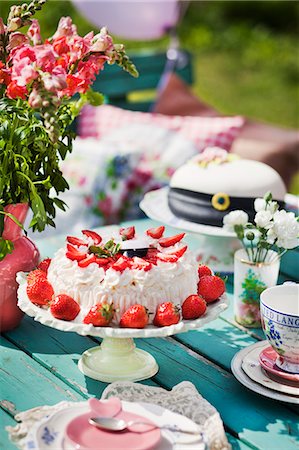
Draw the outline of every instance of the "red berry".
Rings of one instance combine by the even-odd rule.
[[[104,327],[109,325],[113,318],[115,310],[114,311],[113,304],[109,304],[104,302],[102,303],[98,303],[92,307],[88,313],[82,321],[86,324],[91,324],[94,326]]]
[[[78,246],[88,246],[88,244],[81,239],[76,237],[71,236],[67,236],[67,240],[70,244]]]
[[[90,264],[96,262],[96,256],[93,254],[88,254],[85,259],[78,261],[78,266],[82,268],[84,268],[88,266]]]
[[[80,306],[73,298],[65,294],[61,294],[56,296],[54,300],[50,306],[50,310],[52,314],[55,318],[63,320],[68,321],[74,320],[80,312]]]
[[[170,262],[172,263],[177,262],[178,258],[177,256],[165,253],[161,253],[161,252],[157,254],[157,258],[162,261],[166,262]]]
[[[135,234],[135,227],[133,226],[126,228],[121,228],[119,232],[122,237],[123,240],[129,240],[134,238]]]
[[[47,281],[46,276],[42,277],[43,276],[39,276],[34,279],[30,279],[27,285],[26,291],[29,299],[31,302],[40,306],[47,305],[51,300],[54,294],[53,288],[52,288],[51,284]],[[33,271],[36,272],[38,271]]]
[[[184,238],[185,234],[186,233],[180,233],[180,234],[170,237],[163,238],[159,240],[159,244],[163,247],[169,247],[174,245],[179,242]]]
[[[138,304],[135,304],[125,311],[121,318],[119,325],[124,328],[144,328],[148,323],[149,318],[147,309],[142,305]]]
[[[186,298],[182,305],[182,315],[184,319],[196,319],[203,315],[205,313],[207,306],[206,302],[201,296],[197,295],[190,295],[190,296]]]
[[[106,266],[110,263],[114,261],[113,260],[112,258],[103,258],[96,256],[95,262],[100,266]]]
[[[130,267],[133,269],[137,269],[141,270],[148,271],[152,268],[152,264],[149,262],[143,259],[138,257],[134,257],[131,262]]]
[[[95,245],[101,244],[102,238],[99,234],[94,231],[88,230],[82,230],[82,234],[83,234],[88,237],[90,237],[93,241]]]
[[[130,259],[124,256],[122,256],[111,266],[114,270],[122,272],[127,268],[130,266]]]
[[[34,283],[39,279],[47,279],[47,275],[45,271],[40,269],[37,269],[30,272],[27,277],[27,283],[28,285]]]
[[[157,249],[155,248],[149,248],[145,257],[144,258],[144,259],[152,264],[156,265],[157,263],[157,254],[159,253]]]
[[[180,320],[180,317],[179,308],[176,306],[171,302],[165,302],[160,304],[157,308],[155,316],[153,322],[154,325],[159,327],[168,326],[173,324],[177,324]]]
[[[202,296],[205,300],[208,303],[212,302],[218,299],[225,291],[225,283],[220,277],[211,275],[207,275],[200,278],[198,285],[198,294]]]
[[[199,265],[198,270],[198,274],[200,278],[206,275],[212,275],[212,272],[210,268],[206,265]]]
[[[82,260],[86,258],[87,254],[86,252],[84,253],[81,252],[75,247],[70,244],[67,244],[67,248],[66,257],[69,259],[78,261]]]
[[[186,246],[185,246],[175,251],[164,253],[160,252],[157,254],[157,258],[162,261],[167,262],[173,262],[171,263],[177,262],[180,257],[185,253],[188,247]]]
[[[48,269],[51,262],[51,259],[49,258],[47,258],[43,260],[39,263],[38,268],[39,269],[46,273],[47,274]]]
[[[162,238],[163,234],[165,230],[165,226],[160,226],[160,227],[148,229],[146,232],[147,235],[155,239],[159,239]]]

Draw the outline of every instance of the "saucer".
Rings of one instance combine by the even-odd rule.
[[[276,365],[277,354],[272,347],[268,345],[265,349],[262,350],[259,356],[259,361],[262,367],[267,371],[272,373],[276,376],[290,381],[294,381],[299,383],[299,374],[293,374],[289,372],[287,372],[283,370]]]
[[[231,368],[234,375],[239,382],[252,391],[257,393],[265,397],[285,402],[299,405],[299,398],[285,393],[276,391],[262,385],[254,381],[246,374],[242,368],[242,363],[247,354],[251,352],[252,349],[257,349],[259,352],[268,346],[268,341],[261,341],[247,347],[240,351],[236,353],[231,363]]]
[[[243,359],[242,366],[241,366],[245,373],[254,381],[270,389],[280,392],[295,396],[299,399],[299,384],[294,386],[289,384],[285,384],[279,380],[269,377],[266,371],[264,371],[260,364],[259,359],[260,348],[253,348]]]

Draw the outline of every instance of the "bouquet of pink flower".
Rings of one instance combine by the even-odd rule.
[[[29,203],[33,213],[31,227],[41,232],[47,224],[54,226],[55,206],[64,209],[65,204],[55,196],[69,187],[59,168],[59,162],[71,151],[74,134],[69,127],[86,102],[95,105],[101,104],[103,99],[101,94],[93,92],[90,87],[105,64],[117,64],[134,76],[138,75],[135,67],[126,55],[123,45],[114,43],[106,28],[102,28],[98,34],[91,32],[84,37],[80,37],[70,17],[61,18],[56,33],[50,38],[42,41],[38,21],[32,18],[36,11],[41,9],[46,0],[34,0],[30,3],[11,7],[6,26],[0,17],[0,261],[12,248],[12,243],[1,238],[4,226],[5,207],[12,204]],[[27,33],[19,32],[20,28],[30,25]]]

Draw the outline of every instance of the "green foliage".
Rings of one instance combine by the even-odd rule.
[[[22,100],[15,101],[5,98],[1,98],[0,104],[0,202],[2,206],[19,203],[28,203],[33,212],[33,217],[30,226],[35,230],[42,231],[46,225],[54,226],[55,206],[64,209],[64,203],[57,199],[56,195],[68,188],[68,184],[64,178],[59,167],[60,160],[65,158],[68,152],[72,150],[71,132],[68,131],[68,126],[72,120],[72,114],[66,114],[66,105],[62,106],[57,115],[57,121],[60,128],[61,136],[56,143],[52,141],[42,121],[29,106],[27,102]]]

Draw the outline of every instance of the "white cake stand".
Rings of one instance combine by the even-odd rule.
[[[220,313],[228,307],[228,299],[225,294],[216,302],[209,305],[204,316],[196,320],[182,321],[175,325],[160,328],[152,326],[149,326],[144,329],[129,329],[116,327],[96,327],[82,323],[83,315],[79,314],[75,320],[71,322],[55,319],[52,315],[49,310],[37,306],[30,302],[26,292],[26,274],[22,272],[17,274],[17,280],[19,284],[18,295],[18,305],[23,312],[32,317],[37,321],[43,324],[62,331],[75,332],[84,336],[89,335],[103,338],[101,345],[92,348],[84,352],[81,357],[78,364],[79,369],[86,375],[94,379],[105,382],[124,381],[140,381],[151,377],[156,374],[159,368],[157,363],[153,356],[147,352],[136,348],[133,338],[164,337],[200,328],[207,323],[217,318]]]

